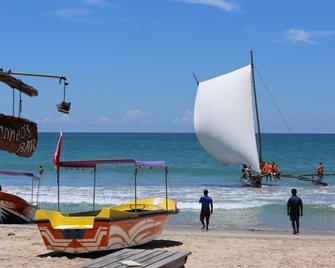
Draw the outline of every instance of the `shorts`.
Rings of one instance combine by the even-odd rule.
[[[295,221],[299,222],[300,216],[298,215],[290,215],[290,219],[291,221]]]
[[[210,215],[210,211],[201,211],[200,216],[200,220],[203,221],[204,219],[209,220],[211,213]]]

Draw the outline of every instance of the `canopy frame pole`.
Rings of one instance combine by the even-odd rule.
[[[168,211],[168,187],[167,183],[168,179],[168,170],[166,166],[165,168],[165,191],[166,207],[166,211]]]
[[[57,199],[58,207],[58,211],[60,211],[60,180],[59,182],[60,178],[60,169],[61,168],[57,167],[57,193],[58,201]]]
[[[258,145],[259,161],[261,162],[263,161],[262,152],[262,147],[261,132],[259,114],[257,100],[256,87],[255,82],[254,71],[253,52],[254,51],[250,50],[251,68],[252,85],[254,94],[254,98],[256,115],[257,124],[258,136]]]
[[[40,180],[38,179],[37,191],[36,204],[37,206],[39,203],[39,196],[40,184]]]
[[[139,168],[135,167],[135,172],[134,181],[134,185],[135,189],[134,187],[135,193],[135,213],[137,213],[137,177],[138,169]]]
[[[94,180],[93,195],[93,212],[95,209],[95,200],[96,186],[96,167],[94,167],[93,172],[94,176]]]
[[[32,179],[32,185],[31,198],[31,202],[29,203],[33,204],[33,197],[34,183],[34,179],[32,176],[31,181]]]

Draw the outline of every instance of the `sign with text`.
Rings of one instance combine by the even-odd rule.
[[[4,150],[22,157],[30,157],[34,152],[36,148],[38,139],[37,130],[37,124],[29,120],[22,118],[0,114],[0,150]]]

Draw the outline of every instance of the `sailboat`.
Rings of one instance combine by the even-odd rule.
[[[197,78],[198,88],[195,102],[194,115],[194,125],[196,134],[200,143],[207,152],[215,159],[221,163],[226,164],[244,164],[251,167],[256,173],[243,182],[254,186],[261,186],[260,165],[262,161],[262,143],[256,91],[254,73],[253,55],[251,50],[251,62],[249,65],[217,77],[204,81],[199,82]],[[258,136],[257,134],[258,148],[257,145],[255,131],[255,124],[257,127]]]
[[[30,202],[29,202],[17,195],[3,191],[0,185],[0,224],[24,224],[32,222],[35,214],[35,212],[38,207],[39,188],[40,184],[40,178],[31,173],[25,172],[21,172],[4,170],[0,170],[1,175],[21,177],[26,177],[31,178],[32,185]],[[36,189],[37,184],[37,191]]]
[[[166,161],[138,161],[131,159],[78,160],[70,161],[59,161],[62,141],[62,136],[61,134],[54,157],[54,164],[57,171],[58,201],[58,211],[42,210],[37,210],[34,221],[37,225],[44,242],[47,249],[74,254],[117,249],[135,246],[150,242],[159,236],[168,220],[172,215],[178,213],[176,202],[168,197],[167,185],[168,167]],[[134,200],[126,203],[100,209],[95,209],[96,183],[96,170],[99,165],[127,165],[133,168],[134,172]],[[60,172],[62,168],[67,169],[88,169],[93,171],[93,199],[92,210],[83,212],[69,213],[60,211]],[[152,168],[163,169],[165,177],[165,196],[160,196],[143,199],[138,199],[137,194],[137,176],[139,171],[143,169],[154,169]]]

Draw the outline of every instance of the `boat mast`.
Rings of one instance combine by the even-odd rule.
[[[263,159],[262,156],[262,150],[261,133],[260,124],[258,108],[257,99],[255,82],[254,73],[253,53],[253,52],[251,49],[250,53],[251,61],[251,73],[252,81],[254,96],[255,107],[257,124],[258,136],[258,146],[259,160],[261,163]]]

